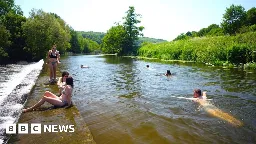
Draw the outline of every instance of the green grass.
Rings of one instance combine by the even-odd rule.
[[[172,60],[191,61],[200,62],[209,64],[213,65],[226,66],[230,66],[228,67],[244,64],[246,68],[251,68],[256,69],[255,63],[256,59],[256,32],[248,32],[250,33],[239,34],[235,36],[221,36],[197,38],[190,39],[170,42],[166,42],[155,44],[150,43],[142,46],[139,50],[138,53],[140,57],[156,58],[163,60]]]

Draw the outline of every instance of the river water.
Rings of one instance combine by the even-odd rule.
[[[191,63],[163,63],[151,61],[145,61],[128,58],[122,58],[114,56],[100,56],[82,55],[80,56],[70,56],[62,59],[60,69],[69,71],[74,78],[74,83],[73,100],[93,135],[95,141],[99,144],[111,143],[116,144],[131,143],[154,143],[158,144],[171,143],[244,143],[248,144],[256,142],[256,71],[252,71],[240,69],[229,69],[214,67]],[[0,144],[5,138],[3,134],[6,123],[16,123],[19,116],[21,109],[42,68],[43,61],[26,64],[23,63],[4,66],[0,66]],[[193,89],[199,88],[207,92],[207,104],[200,104],[190,99],[193,95]],[[171,77],[162,76],[168,68],[174,75]],[[80,68],[81,64],[89,66],[91,68]],[[147,64],[151,68],[146,68]]]
[[[256,143],[256,72],[240,69],[228,69],[202,65],[191,63],[162,63],[150,61],[145,61],[128,58],[122,58],[114,56],[70,56],[62,60],[61,69],[69,71],[74,78],[74,86],[73,99],[86,123],[87,123],[93,135],[94,139],[98,144],[107,143],[121,144],[128,143],[187,143]],[[201,105],[190,99],[193,95],[193,89],[198,88],[207,92],[207,105]],[[168,68],[174,75],[171,77],[162,76]],[[89,66],[91,68],[80,68],[81,64]],[[230,120],[231,117],[237,121]],[[147,64],[151,68],[146,68]]]
[[[11,64],[3,66],[0,66],[0,143],[4,143],[4,140],[7,141],[4,133],[5,133],[6,124],[9,124],[16,123],[21,113],[21,110],[27,98],[28,93],[30,92],[37,79],[38,75],[39,75],[41,70],[42,70],[43,60],[39,60],[41,61],[35,63],[31,63],[21,62],[17,64]]]

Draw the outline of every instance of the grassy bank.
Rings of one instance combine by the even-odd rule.
[[[165,60],[173,60],[192,61],[206,63],[214,65],[222,65],[231,67],[237,65],[242,64],[246,67],[256,69],[256,32],[251,32],[249,33],[241,34],[234,36],[225,36],[211,37],[195,38],[187,40],[183,40],[177,41],[154,44],[150,43],[151,44],[146,44],[141,47],[138,52],[139,56],[143,57],[154,58]]]

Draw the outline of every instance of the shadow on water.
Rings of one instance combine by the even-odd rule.
[[[113,56],[98,56],[88,55],[86,56],[72,56],[68,57],[62,61],[63,65],[61,69],[69,71],[75,80],[74,99],[77,106],[84,119],[89,126],[96,143],[168,143],[256,143],[256,93],[255,89],[256,79],[256,72],[239,69],[227,69],[192,63],[168,62],[161,63],[153,61],[145,61]],[[199,88],[204,91],[208,92],[209,103],[223,112],[232,116],[242,122],[244,126],[236,127],[227,121],[210,114],[204,107],[186,98],[191,98],[195,88]],[[169,78],[162,75],[167,69],[176,74]],[[90,68],[84,69],[79,68],[81,64],[90,66]],[[150,69],[146,68],[146,64],[150,66]],[[184,99],[178,98],[183,96]]]

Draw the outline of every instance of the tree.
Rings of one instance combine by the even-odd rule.
[[[71,47],[70,51],[74,53],[81,53],[81,46],[78,39],[78,35],[76,31],[74,31],[71,27],[70,31],[71,29],[71,37],[70,41]]]
[[[247,11],[247,24],[248,26],[256,24],[256,8],[254,7],[252,8]]]
[[[123,16],[124,21],[123,25],[127,33],[127,42],[125,46],[122,51],[123,51],[123,54],[132,54],[136,51],[135,47],[136,49],[135,41],[138,40],[138,36],[143,36],[142,32],[144,28],[143,26],[136,27],[138,26],[135,26],[141,22],[138,18],[142,17],[141,16],[140,14],[136,14],[135,12],[135,8],[132,6],[130,6],[128,11],[125,13],[127,14],[124,18]]]
[[[32,59],[33,60],[38,60],[44,58],[45,58],[47,51],[51,48],[53,44],[57,44],[58,49],[62,52],[66,51],[67,48],[69,48],[70,34],[68,30],[59,22],[60,20],[55,18],[52,14],[46,13],[41,10],[35,10],[33,9],[30,14],[30,16],[27,20],[22,26],[23,31],[26,39],[26,46],[25,50],[30,53],[31,53]]]
[[[186,34],[182,33],[176,37],[173,41],[181,40],[185,40],[189,38]]]
[[[129,42],[126,41],[128,40],[128,36],[124,26],[120,25],[116,25],[118,26],[114,26],[109,29],[103,39],[103,47],[102,51],[105,53],[110,53],[112,54],[116,53],[120,55],[125,53],[124,52],[125,44]]]
[[[25,40],[22,29],[22,22],[23,24],[26,20],[26,18],[24,16],[15,14],[12,12],[8,12],[5,16],[4,25],[5,23],[6,28],[10,33],[10,38],[11,44],[9,48],[8,47],[7,52],[11,59],[16,61],[21,60],[28,60],[27,54],[23,49],[25,46]]]
[[[206,35],[207,33],[207,29],[205,28],[203,28],[199,30],[197,34],[198,34],[199,37],[202,37]]]
[[[0,24],[0,61],[2,62],[7,58],[9,57],[7,51],[6,53],[6,48],[10,46],[9,45],[11,44],[11,41],[9,41],[10,34],[9,31],[5,28],[6,27]]]
[[[192,37],[192,34],[189,30],[185,35],[189,37]]]
[[[222,28],[223,28],[225,33],[228,34],[232,35],[238,32],[239,28],[240,28],[245,24],[246,16],[246,12],[244,8],[240,5],[236,6],[232,4],[229,8],[226,9],[226,11],[223,16],[223,20],[221,24]]]

